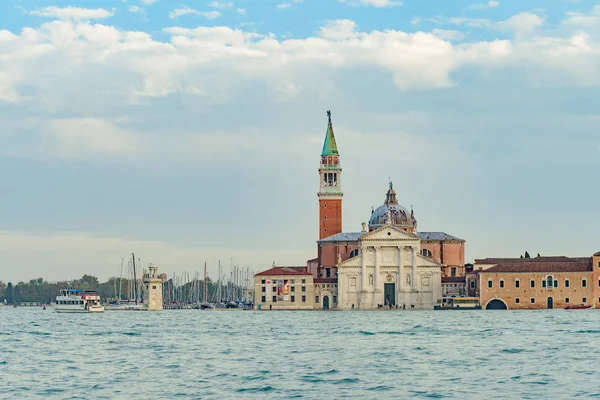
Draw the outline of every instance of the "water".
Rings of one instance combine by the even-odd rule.
[[[520,399],[600,397],[598,362],[600,358],[600,310],[495,311],[289,312],[217,311],[113,312],[73,315],[53,313],[49,310],[2,307],[0,311],[0,398],[103,399],[139,398],[148,399],[183,398],[208,399],[285,398],[328,399],[355,398],[375,399],[408,398],[491,399]]]

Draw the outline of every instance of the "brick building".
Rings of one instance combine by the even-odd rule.
[[[600,307],[600,252],[590,257],[566,257],[562,256],[552,257],[520,258],[491,258],[475,260],[474,270],[466,276],[469,295],[479,294],[483,309],[540,309],[563,308],[570,305],[582,305]]]

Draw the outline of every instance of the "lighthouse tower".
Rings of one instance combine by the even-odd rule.
[[[331,112],[327,110],[328,124],[322,152],[319,171],[320,179],[320,188],[318,193],[320,214],[319,212],[319,240],[342,232],[342,205],[341,176],[342,170],[340,164],[339,155],[331,121]]]
[[[158,267],[152,264],[151,264],[147,272],[144,273],[143,282],[145,287],[144,304],[144,310],[153,311],[159,311],[163,310],[162,279],[158,275]]]

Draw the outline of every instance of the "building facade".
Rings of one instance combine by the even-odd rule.
[[[259,273],[254,276],[254,305],[255,309],[268,310],[309,310],[315,308],[314,295],[314,286],[313,275],[308,272],[305,267],[278,267],[274,265],[271,269]]]
[[[468,285],[475,285],[478,290],[482,306],[486,309],[545,309],[562,308],[581,305],[600,308],[600,253],[596,253],[591,257],[568,257],[504,258],[492,258],[475,260],[474,271],[466,276]]]
[[[432,309],[437,300],[441,295],[441,264],[421,255],[420,250],[420,238],[416,234],[392,225],[391,213],[389,213],[387,223],[359,237],[359,250],[357,255],[338,264],[338,309],[377,309],[384,306],[400,306],[404,308]]]

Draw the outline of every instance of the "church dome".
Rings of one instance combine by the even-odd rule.
[[[416,227],[416,220],[413,212],[409,212],[406,208],[398,204],[395,191],[393,189],[393,185],[390,181],[389,189],[386,195],[386,200],[384,204],[372,211],[372,212],[369,222],[369,230],[373,230],[385,225],[388,218],[388,212],[391,219],[391,224],[403,229],[411,231]]]

